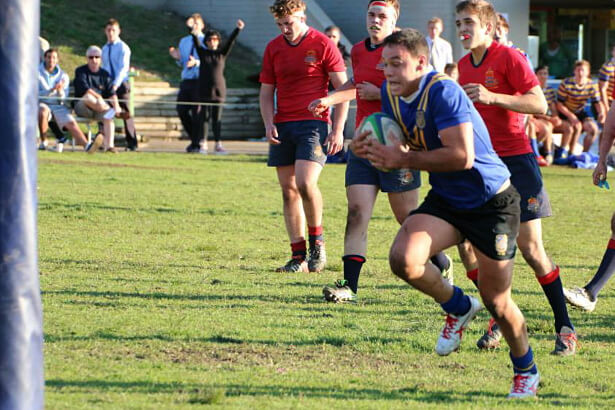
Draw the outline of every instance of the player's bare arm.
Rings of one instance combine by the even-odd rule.
[[[496,93],[490,91],[481,84],[475,83],[468,83],[462,87],[472,101],[488,105],[495,105],[502,108],[521,113],[528,114],[546,114],[548,106],[540,85],[533,86],[529,91],[522,95],[512,95]]]
[[[433,172],[447,172],[463,170],[472,168],[474,160],[473,129],[471,123],[463,123],[458,125],[441,130],[439,134],[443,147],[428,151],[413,151],[401,143],[389,146],[383,145],[370,138],[364,149],[367,153],[366,157],[374,166],[389,169],[411,168]],[[362,143],[368,135],[358,135],[358,142]]]
[[[598,185],[601,180],[605,180],[607,177],[607,158],[615,140],[615,104],[612,104],[608,113],[607,113],[602,135],[600,140],[599,151],[599,159],[593,174],[593,184]]]
[[[349,103],[346,101],[335,105],[335,109],[333,113],[332,126],[332,130],[325,140],[325,144],[327,147],[327,154],[332,155],[340,151],[343,146],[343,131],[347,116]],[[335,88],[340,87],[347,82],[347,77],[345,72],[330,72],[329,77],[332,84]]]
[[[357,92],[360,98],[364,100],[380,100],[381,98],[380,88],[373,84],[366,81],[363,82],[356,85]]]
[[[325,97],[312,101],[308,106],[308,110],[312,112],[315,117],[321,117],[323,112],[327,111],[332,106],[355,99],[356,95],[356,89],[352,79],[350,79],[330,93]]]
[[[567,118],[570,123],[574,126],[578,123],[580,122],[575,114],[568,109],[564,104],[558,101],[557,104],[556,102],[558,112],[560,113]]]
[[[274,115],[274,96],[275,86],[272,84],[268,84],[262,83],[259,95],[259,102],[261,114],[266,132],[266,138],[270,144],[280,144],[278,137],[277,129],[273,121]]]

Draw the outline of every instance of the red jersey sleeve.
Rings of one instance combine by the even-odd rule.
[[[275,74],[272,62],[271,49],[271,43],[269,43],[266,48],[263,56],[263,60],[262,69],[259,78],[259,82],[266,84],[276,85],[276,81]]]
[[[509,48],[510,59],[508,59],[507,76],[510,84],[514,86],[517,92],[524,94],[534,87],[540,84],[535,74],[528,64],[527,61],[522,53],[515,49]]]
[[[323,65],[327,73],[334,72],[346,72],[346,67],[343,58],[339,50],[332,41],[328,41],[325,45],[323,56]]]

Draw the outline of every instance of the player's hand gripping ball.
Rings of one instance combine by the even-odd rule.
[[[377,112],[370,115],[365,118],[360,125],[358,131],[359,135],[367,131],[372,132],[367,137],[368,141],[370,139],[378,141],[381,144],[390,146],[402,144],[405,145],[405,141],[402,129],[393,117],[381,112]],[[378,168],[380,171],[389,172],[389,169]]]

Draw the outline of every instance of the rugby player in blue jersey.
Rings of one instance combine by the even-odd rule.
[[[434,299],[448,314],[436,345],[438,355],[447,355],[459,348],[463,331],[481,308],[480,302],[447,282],[429,261],[431,256],[466,239],[474,246],[479,264],[479,289],[482,300],[499,325],[509,345],[514,374],[510,398],[534,397],[540,379],[529,344],[524,316],[511,297],[512,269],[520,220],[519,195],[510,182],[510,173],[493,149],[485,124],[462,88],[451,79],[430,69],[428,47],[425,38],[415,29],[404,29],[385,38],[383,53],[386,82],[381,86],[383,111],[395,117],[402,127],[405,143],[385,146],[367,138],[368,132],[357,135],[351,146],[356,155],[369,159],[375,167],[391,169],[408,168],[428,171],[431,189],[421,205],[406,218],[392,245],[389,258],[392,271],[412,286]]]

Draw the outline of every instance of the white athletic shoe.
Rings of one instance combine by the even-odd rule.
[[[481,303],[476,298],[469,296],[470,300],[470,310],[464,315],[458,316],[451,314],[447,315],[444,326],[437,341],[435,350],[438,355],[445,356],[459,349],[464,331],[471,321],[482,308]]]
[[[525,373],[515,374],[513,379],[513,383],[509,394],[507,399],[516,399],[535,398],[537,394],[537,390],[539,386],[540,376],[538,372],[535,374],[529,373]]]
[[[590,295],[585,288],[576,287],[572,289],[563,288],[563,292],[567,302],[573,306],[577,307],[589,312],[592,312],[595,308],[597,302],[597,298],[592,299]]]

